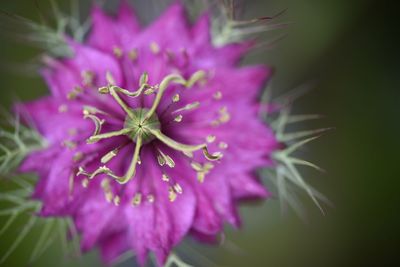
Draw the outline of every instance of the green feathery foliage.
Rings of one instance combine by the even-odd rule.
[[[273,157],[276,165],[273,168],[261,170],[261,174],[271,181],[275,186],[277,190],[277,194],[281,203],[281,207],[285,210],[287,205],[291,206],[300,217],[304,218],[303,209],[300,201],[298,197],[298,188],[306,193],[320,210],[324,215],[324,211],[320,203],[321,201],[325,203],[330,204],[329,200],[309,184],[298,169],[298,166],[307,166],[322,172],[323,170],[315,164],[292,155],[308,143],[317,139],[323,133],[332,128],[325,128],[309,130],[304,130],[292,132],[286,132],[287,126],[297,123],[321,118],[323,116],[311,114],[291,115],[291,106],[294,100],[300,95],[302,90],[298,90],[291,94],[274,101],[270,101],[271,89],[267,88],[262,97],[262,102],[266,105],[278,105],[278,110],[275,114],[264,110],[259,114],[273,129],[279,142],[284,143],[284,149],[274,152]]]
[[[212,32],[213,42],[215,46],[222,46],[230,43],[234,43],[248,40],[254,37],[260,37],[260,34],[284,28],[289,24],[287,23],[278,23],[272,22],[277,18],[285,11],[270,17],[262,17],[244,20],[240,20],[236,14],[238,7],[237,1],[233,0],[222,0],[220,1],[209,1],[209,6],[213,7],[213,6],[217,5],[217,7],[209,9],[214,11],[212,23]],[[260,44],[257,45],[260,47],[270,46],[278,40],[282,38],[285,35],[280,35]]]
[[[21,124],[19,117],[15,118],[7,114],[2,127],[0,125],[0,177],[7,177],[13,174],[15,170],[26,156],[36,150],[39,150],[45,147],[45,140],[33,129]]]
[[[0,192],[0,200],[1,206],[0,213],[0,217],[6,217],[5,222],[0,229],[0,237],[8,232],[15,230],[15,225],[19,218],[28,218],[22,229],[19,230],[17,235],[11,245],[7,244],[8,250],[0,257],[0,264],[6,261],[10,255],[16,251],[27,236],[40,232],[36,245],[29,258],[29,263],[37,260],[54,241],[58,239],[62,240],[67,254],[68,246],[65,236],[68,228],[74,238],[72,244],[76,245],[77,233],[73,229],[73,224],[67,219],[44,218],[36,216],[41,207],[41,203],[31,198],[37,178],[32,175],[23,175],[16,173],[16,170],[25,157],[36,150],[43,149],[46,145],[41,136],[33,129],[21,124],[19,117],[14,118],[9,115],[5,119],[3,125],[0,129],[0,174],[2,184],[11,183],[13,186],[11,190]],[[79,250],[79,247],[75,247]]]
[[[72,52],[65,40],[66,35],[72,36],[73,39],[79,42],[83,41],[89,29],[91,23],[89,18],[82,22],[81,21],[78,1],[71,1],[71,15],[61,12],[55,0],[50,0],[52,7],[51,17],[48,19],[41,16],[42,20],[39,22],[34,21],[24,17],[13,14],[0,10],[0,27],[4,33],[9,34],[13,39],[18,40],[37,48],[43,50],[46,54],[57,57],[70,57]]]

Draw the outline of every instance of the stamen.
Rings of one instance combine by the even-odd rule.
[[[162,176],[162,180],[165,182],[169,182],[170,180],[169,176],[167,174],[163,173]]]
[[[118,195],[114,197],[113,201],[115,206],[119,206],[120,202],[120,198]]]
[[[181,115],[179,115],[175,117],[174,120],[176,122],[181,122],[183,118],[183,116]]]
[[[123,52],[121,48],[116,46],[113,48],[113,52],[114,54],[117,58],[121,58],[123,56]]]
[[[186,105],[185,106],[174,111],[171,113],[176,113],[184,111],[188,111],[198,108],[200,106],[200,102],[193,102],[195,103],[191,103]]]
[[[123,184],[127,183],[130,180],[135,176],[136,170],[136,166],[138,162],[139,157],[140,149],[142,145],[142,137],[139,135],[136,141],[135,149],[134,152],[130,166],[129,166],[128,170],[124,176],[118,176],[113,173],[108,167],[104,166],[98,168],[95,172],[91,173],[91,174],[84,171],[82,167],[79,168],[79,171],[77,175],[81,174],[89,177],[89,179],[93,179],[96,176],[103,173],[115,179],[118,183]]]
[[[102,188],[104,192],[107,202],[111,203],[111,202],[113,199],[113,194],[110,185],[110,180],[107,178],[106,178],[102,180],[101,185]],[[115,198],[114,199],[115,201]]]
[[[164,135],[160,130],[148,129],[151,134],[168,146],[176,150],[183,152],[192,152],[200,150],[202,150],[204,155],[207,159],[212,161],[217,160],[219,160],[222,156],[222,154],[218,152],[211,154],[208,151],[207,146],[206,144],[194,145],[188,145],[177,142],[169,137]]]
[[[219,112],[220,114],[220,116],[219,120],[221,123],[225,123],[229,121],[230,119],[230,114],[229,114],[226,106],[222,108],[221,108]]]
[[[191,166],[197,173],[197,180],[201,183],[203,183],[206,175],[207,175],[212,168],[214,168],[214,165],[210,163],[206,163],[203,165],[199,163],[195,162],[193,162],[192,161]]]
[[[216,137],[217,136],[212,135],[208,135],[206,138],[206,141],[209,143],[213,143],[215,141]]]
[[[90,137],[87,139],[87,143],[90,144],[95,143],[103,139],[108,139],[106,138],[114,137],[118,136],[125,135],[131,132],[131,129],[125,128],[118,131],[109,132],[107,133],[94,135]]]
[[[107,82],[111,85],[115,85],[116,83],[115,79],[114,78],[114,77],[110,71],[107,71],[106,74],[106,78]]]
[[[89,184],[89,180],[85,178],[85,179],[82,180],[82,186],[85,188],[87,188]]]
[[[77,86],[73,88],[67,95],[67,99],[69,100],[73,100],[77,98],[79,94],[83,93],[83,89],[81,87]]]
[[[116,156],[117,156],[118,152],[119,152],[119,148],[117,148],[109,152],[101,158],[101,163],[105,164],[107,163]]]
[[[86,105],[83,108],[83,115],[93,115],[98,114],[109,115],[109,114],[95,107],[90,106]]]
[[[103,87],[99,88],[98,90],[100,94],[111,94],[117,102],[128,115],[131,115],[132,112],[124,101],[118,96],[118,92],[123,94],[129,97],[138,97],[145,89],[148,95],[149,92],[154,92],[157,88],[157,86],[151,86],[147,83],[148,81],[148,77],[147,73],[143,73],[140,78],[139,84],[140,88],[136,91],[132,92],[126,89],[121,88],[117,86],[113,85],[115,83],[110,83],[110,85]]]
[[[69,140],[64,140],[61,145],[69,149],[74,150],[77,146],[78,145],[74,142]]]
[[[220,149],[227,149],[228,148],[228,144],[224,142],[220,142],[218,146]]]
[[[193,158],[193,156],[194,156],[192,152],[185,151],[181,152],[187,157],[189,158]]]
[[[172,99],[173,102],[175,103],[179,101],[180,99],[180,95],[179,94],[175,94]]]
[[[188,88],[191,88],[195,83],[204,78],[206,72],[202,71],[197,71],[191,76],[189,80],[185,80],[181,75],[176,74],[172,74],[165,77],[160,84],[159,88],[159,92],[158,92],[151,108],[145,116],[144,121],[143,119],[144,122],[150,118],[155,112],[161,100],[164,93],[170,84],[171,83],[173,82],[177,84],[180,84]]]
[[[135,61],[136,61],[138,57],[138,53],[137,49],[131,49],[133,50],[129,51],[128,56],[130,60]]]
[[[177,196],[176,192],[175,192],[173,187],[169,187],[169,198],[170,202],[174,202],[176,200]]]
[[[176,200],[177,196],[177,194],[182,194],[183,192],[183,190],[181,186],[177,183],[173,184],[175,185],[169,187],[168,192],[169,190],[169,199],[172,203],[173,202]]]
[[[64,104],[60,105],[58,109],[59,113],[64,113],[68,111],[68,106]]]
[[[92,115],[84,115],[84,119],[86,119],[88,118],[92,120],[95,125],[95,129],[93,134],[92,134],[93,136],[98,135],[101,131],[102,126],[105,122],[105,120],[102,120],[97,117],[98,116]]]
[[[172,158],[164,153],[159,149],[158,150],[160,154],[157,157],[158,161],[161,167],[162,166],[165,164],[167,164],[170,168],[174,168],[175,167],[175,163]]]
[[[216,100],[218,100],[222,99],[222,92],[221,91],[217,91],[217,92],[213,94],[213,98]]]
[[[141,193],[136,193],[133,199],[132,200],[132,204],[133,206],[137,206],[141,203],[142,195]]]
[[[76,162],[78,162],[82,160],[84,155],[83,154],[82,152],[76,152],[73,157],[73,161]]]
[[[183,189],[182,188],[177,182],[174,186],[174,191],[179,194],[182,194],[183,193]]]
[[[154,195],[150,194],[147,196],[147,201],[150,203],[154,203],[155,199]]]
[[[83,80],[83,82],[82,80],[83,85],[88,86],[92,86],[93,84],[95,73],[91,71],[86,71],[88,70],[81,72],[81,76]]]
[[[219,111],[219,118],[215,120],[214,119],[211,123],[212,126],[217,126],[224,123],[228,122],[230,119],[230,115],[228,111],[226,106],[224,107],[222,107]]]
[[[158,54],[160,52],[160,48],[158,44],[156,42],[152,42],[151,44],[150,42],[150,49],[153,54]]]

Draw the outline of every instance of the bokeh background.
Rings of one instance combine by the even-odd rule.
[[[308,266],[398,266],[400,251],[398,229],[400,225],[399,206],[398,160],[400,127],[398,117],[400,113],[399,74],[400,67],[399,46],[397,42],[399,11],[393,0],[247,0],[245,17],[273,15],[287,8],[282,20],[292,22],[288,29],[282,30],[288,35],[268,51],[259,52],[252,58],[275,67],[277,71],[272,83],[276,96],[311,80],[315,84],[314,89],[296,102],[295,111],[301,113],[316,113],[326,115],[321,121],[305,123],[304,128],[332,126],[337,128],[310,145],[302,155],[328,171],[323,174],[304,169],[309,181],[334,203],[334,207],[327,207],[325,217],[304,197],[307,221],[300,220],[293,212],[281,214],[278,201],[270,201],[242,206],[244,228],[238,232],[227,227],[226,242],[221,247],[199,248],[190,242],[186,245],[193,247],[199,252],[185,251],[200,266]],[[33,99],[47,93],[46,87],[36,73],[20,67],[35,55],[36,50],[15,42],[0,31],[0,105],[9,108],[12,101]],[[54,244],[41,259],[28,266],[101,266],[95,251],[79,259],[66,259],[58,247]],[[0,9],[38,20],[38,12],[33,1],[1,0]],[[26,266],[26,259],[38,240],[34,233],[2,266]],[[5,252],[22,226],[24,221],[18,221],[0,241],[0,256]],[[48,1],[38,1],[40,9],[46,13],[49,7]],[[151,1],[136,1],[136,5],[148,5]],[[132,261],[119,266],[134,266]],[[0,217],[0,225],[4,224],[6,217]],[[68,1],[59,1],[67,9]],[[89,1],[81,1],[86,7]]]

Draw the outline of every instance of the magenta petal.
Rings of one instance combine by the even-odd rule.
[[[61,145],[62,141],[70,139],[68,132],[72,129],[78,130],[81,129],[89,129],[92,127],[89,121],[83,119],[81,106],[69,105],[70,112],[66,114],[61,113],[59,110],[64,103],[56,100],[51,97],[45,97],[39,100],[22,104],[18,104],[15,109],[26,122],[38,130],[47,140],[51,144]],[[87,137],[87,132],[84,136],[76,136],[73,138],[81,138],[83,139]]]
[[[183,5],[177,2],[169,7],[155,22],[145,29],[142,35],[137,38],[136,45],[142,45],[149,44],[152,42],[158,43],[157,44],[162,47],[168,46],[168,48],[182,48],[182,45],[188,43],[190,39],[190,32],[189,23],[187,18],[185,9]]]
[[[133,41],[139,30],[139,24],[132,8],[123,0],[120,6],[118,14],[116,19],[114,19],[105,14],[99,7],[95,6],[92,9],[93,27],[90,34],[88,42],[90,45],[96,48],[107,52],[112,53],[115,48],[121,48]]]
[[[181,183],[184,193],[178,196],[174,202],[170,202],[168,198],[168,186],[160,180],[162,174],[158,168],[154,168],[157,163],[152,154],[144,152],[142,160],[149,163],[153,162],[154,165],[149,164],[147,168],[137,173],[137,179],[145,178],[146,183],[141,185],[141,192],[144,193],[152,188],[155,190],[155,202],[151,204],[146,202],[136,207],[126,207],[125,212],[130,227],[129,236],[133,247],[138,254],[139,260],[142,264],[145,262],[148,250],[154,251],[158,263],[161,267],[165,262],[173,246],[178,244],[189,230],[192,224],[196,200],[191,188],[186,182]]]
[[[209,30],[210,28],[210,16],[209,12],[205,12],[204,14],[200,16],[196,23],[193,27],[191,31],[192,38],[192,42],[193,46],[199,49],[201,48],[204,49],[204,45],[209,46],[208,48],[211,48],[211,35]]]
[[[230,181],[229,179],[232,190],[233,197],[236,199],[245,199],[264,198],[271,197],[271,193],[267,191],[267,190],[257,179],[257,178],[250,175],[246,175],[240,174],[242,175],[232,175]]]
[[[88,44],[98,49],[108,52],[112,52],[114,47],[120,45],[119,39],[116,35],[115,28],[115,23],[112,18],[111,18],[104,13],[100,7],[94,6],[91,12],[91,17],[93,22],[93,26],[89,35]]]
[[[108,265],[112,265],[113,262],[118,259],[119,256],[128,250],[129,250],[129,247],[127,238],[126,233],[122,232],[118,232],[107,236],[101,241],[100,242],[101,256],[104,262]]]

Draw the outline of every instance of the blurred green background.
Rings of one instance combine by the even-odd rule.
[[[244,226],[242,231],[227,230],[227,242],[220,248],[199,248],[200,253],[209,260],[203,260],[196,254],[191,255],[202,266],[221,266],[398,266],[400,251],[398,229],[400,225],[397,171],[400,128],[397,117],[400,113],[399,82],[400,59],[397,38],[399,34],[398,25],[399,12],[393,0],[252,0],[246,2],[246,17],[273,15],[287,8],[283,20],[293,22],[284,32],[288,35],[272,49],[257,54],[252,58],[276,67],[276,74],[272,82],[276,96],[301,84],[314,80],[316,87],[296,103],[295,111],[301,113],[318,113],[326,116],[322,121],[305,123],[304,128],[327,126],[335,126],[335,130],[308,146],[304,156],[328,171],[322,174],[305,169],[304,173],[309,177],[308,181],[321,191],[334,203],[334,207],[328,207],[326,216],[321,215],[315,206],[306,199],[307,222],[302,221],[292,212],[282,215],[277,201],[273,200],[242,208]],[[35,50],[16,43],[1,33],[0,64],[0,105],[9,107],[12,101],[33,99],[47,92],[45,85],[35,74],[19,67],[18,63],[24,63],[35,54]],[[49,252],[31,266],[100,266],[96,251],[81,259],[65,259],[54,244]],[[1,0],[0,9],[38,20],[38,14],[33,1]],[[24,260],[35,245],[37,237],[33,236],[2,266],[25,266]],[[1,256],[12,241],[12,234],[20,231],[21,221],[0,242]],[[48,10],[48,1],[37,1],[41,10]],[[149,1],[135,1],[140,5],[146,5]],[[135,266],[131,261],[122,266]],[[2,225],[6,218],[0,217]]]

